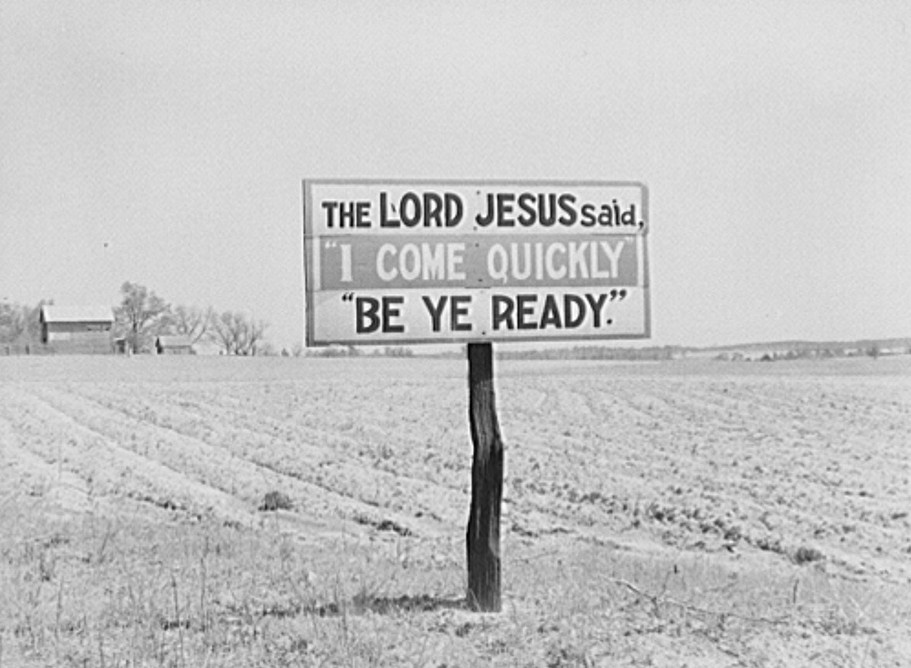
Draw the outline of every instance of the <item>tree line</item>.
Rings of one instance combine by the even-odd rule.
[[[268,324],[240,311],[218,311],[211,307],[173,305],[142,284],[126,281],[121,287],[121,301],[112,309],[114,314],[113,336],[124,340],[125,346],[131,352],[151,352],[158,335],[184,335],[191,344],[210,342],[218,346],[224,355],[254,355],[271,353],[271,348],[264,337]],[[20,346],[39,346],[41,338],[40,312],[43,306],[54,305],[53,299],[42,299],[34,306],[0,301],[0,344]]]

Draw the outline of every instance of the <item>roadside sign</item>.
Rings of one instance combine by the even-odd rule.
[[[304,262],[308,345],[468,342],[469,415],[473,450],[471,502],[466,540],[468,563],[467,602],[472,609],[491,612],[501,611],[500,523],[505,452],[495,407],[493,341],[647,338],[650,334],[648,265],[647,260],[648,202],[645,184],[633,182],[562,182],[342,181],[303,181],[304,219]]]
[[[651,335],[647,252],[648,204],[646,185],[636,182],[518,182],[307,180],[303,182],[304,214],[304,257],[308,345],[349,344],[395,344],[592,339],[640,339]]]

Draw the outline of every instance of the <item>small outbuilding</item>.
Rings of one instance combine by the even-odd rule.
[[[49,352],[69,354],[108,354],[112,352],[112,332],[114,317],[111,307],[103,306],[70,306],[44,305],[41,309],[39,320],[41,328],[41,341],[47,348]]]
[[[189,355],[194,354],[193,346],[189,338],[183,335],[161,335],[156,338],[155,346],[157,354],[182,355]]]

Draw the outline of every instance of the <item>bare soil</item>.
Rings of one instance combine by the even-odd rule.
[[[484,665],[911,666],[911,357],[768,363],[695,361],[631,364],[583,362],[497,362],[497,400],[507,464],[503,519],[503,613],[476,615],[464,606],[465,532],[470,494],[471,447],[467,422],[467,368],[464,360],[152,358],[140,357],[0,358],[0,665]]]

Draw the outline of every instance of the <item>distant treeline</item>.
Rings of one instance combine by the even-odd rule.
[[[741,346],[698,347],[670,346],[636,348],[593,345],[555,348],[520,350],[496,350],[497,359],[512,360],[590,360],[613,361],[658,361],[691,358],[709,358],[721,361],[760,361],[764,362],[806,359],[822,359],[865,356],[876,358],[889,355],[911,354],[911,339],[884,339],[847,342],[818,343],[802,341],[745,344]],[[465,352],[463,348],[459,351],[447,351],[434,356],[446,358],[464,358]]]
[[[884,339],[829,343],[797,342],[756,343],[739,346],[710,347],[658,346],[639,348],[594,345],[526,350],[496,350],[496,358],[504,360],[587,360],[610,361],[662,361],[688,358],[712,358],[719,361],[776,361],[866,356],[875,358],[888,355],[911,354],[911,339]],[[328,347],[304,350],[296,347],[293,356],[305,355],[309,357],[337,358],[374,357],[409,358],[416,356],[412,348],[403,346],[367,347],[333,345]],[[456,350],[447,350],[422,356],[447,359],[465,359],[465,345]]]
[[[870,346],[818,348],[801,348],[782,351],[771,351],[753,355],[746,354],[742,352],[720,352],[714,358],[721,361],[752,361],[756,360],[764,362],[783,361],[805,359],[829,359],[833,358],[869,356],[875,359],[881,356],[888,355],[911,354],[911,347],[885,347],[874,342]]]
[[[868,356],[875,358],[888,355],[911,354],[911,339],[884,339],[834,343],[788,342],[707,348],[673,346],[638,348],[620,348],[600,346],[579,346],[568,348],[556,348],[519,351],[498,351],[497,356],[501,359],[548,360],[606,360],[629,361],[655,361],[679,359],[690,357],[711,357],[720,361],[780,361],[804,359],[826,359],[830,358]]]
[[[360,357],[364,356],[377,357],[408,358],[413,357],[414,353],[411,348],[402,346],[386,346],[382,348],[374,348],[367,352],[360,348],[353,346],[330,346],[323,348],[308,349],[305,356],[312,357],[324,357],[328,358],[349,357]]]
[[[517,351],[498,351],[496,356],[500,359],[515,360],[590,360],[657,361],[684,358],[687,349],[679,346],[671,346],[636,348],[588,345],[565,348],[554,348]]]
[[[691,352],[732,353],[738,353],[750,355],[769,353],[790,353],[802,357],[838,357],[871,354],[877,351],[883,354],[903,354],[911,352],[911,338],[884,338],[880,339],[864,339],[849,341],[814,341],[790,340],[719,346],[704,348],[688,348]]]

